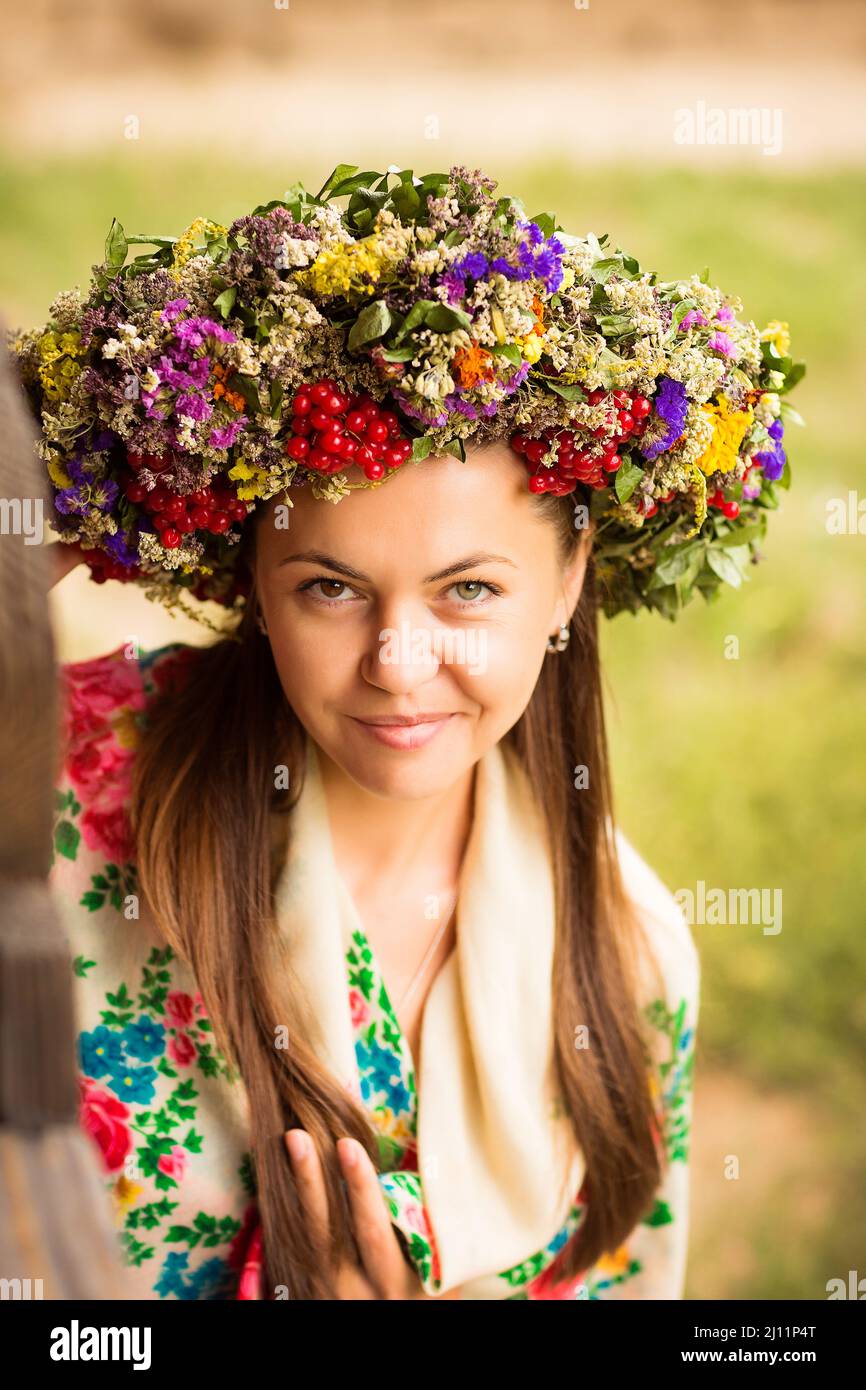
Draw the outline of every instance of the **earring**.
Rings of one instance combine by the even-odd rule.
[[[567,624],[564,623],[560,625],[559,633],[555,637],[549,637],[547,643],[547,652],[561,652],[567,647],[570,640],[571,633]]]
[[[263,614],[259,608],[256,615],[256,623],[259,629],[263,634],[267,635],[267,629]]]

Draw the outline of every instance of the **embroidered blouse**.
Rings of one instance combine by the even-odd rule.
[[[99,658],[60,666],[63,755],[57,783],[51,882],[69,941],[74,974],[81,1126],[94,1142],[133,1298],[232,1299],[259,1296],[261,1241],[244,1085],[215,1045],[210,1022],[191,970],[138,915],[138,882],[128,810],[131,767],[151,696],[168,685],[194,649],[178,641],[131,657],[123,646]],[[688,1235],[688,1164],[700,968],[691,933],[673,897],[618,830],[619,857],[630,893],[666,927],[665,997],[652,1000],[645,1015],[657,1047],[647,1054],[665,1175],[647,1212],[622,1245],[570,1280],[561,1279],[557,1257],[583,1218],[586,1193],[577,1192],[565,1223],[542,1250],[474,1285],[472,1297],[526,1299],[682,1298]],[[413,1062],[368,939],[358,929],[346,954],[346,977],[362,1096],[377,1133],[381,1158],[379,1181],[395,1228],[426,1292],[437,1293],[439,1276],[435,1237],[425,1207],[416,1149],[417,1097]]]

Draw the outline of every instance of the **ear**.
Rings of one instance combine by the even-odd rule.
[[[578,604],[582,590],[588,561],[592,546],[595,526],[593,521],[582,533],[580,542],[562,573],[562,597],[556,611],[556,624],[569,622]]]

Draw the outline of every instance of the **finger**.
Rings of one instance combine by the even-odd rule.
[[[392,1226],[377,1174],[365,1149],[355,1140],[345,1138],[337,1141],[337,1148],[346,1182],[355,1237],[365,1273],[382,1299],[400,1299],[406,1297],[407,1266]]]
[[[316,1147],[310,1135],[302,1129],[292,1129],[285,1132],[285,1139],[300,1200],[311,1236],[315,1244],[325,1251],[329,1248],[330,1240],[329,1212],[326,1183]]]

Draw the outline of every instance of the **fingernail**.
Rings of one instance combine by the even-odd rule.
[[[355,1165],[357,1160],[357,1151],[353,1142],[341,1144],[340,1149],[342,1160],[346,1166],[351,1167]]]
[[[300,1162],[304,1161],[308,1155],[309,1151],[307,1137],[303,1132],[297,1131],[290,1131],[288,1135],[288,1142],[292,1160]]]

